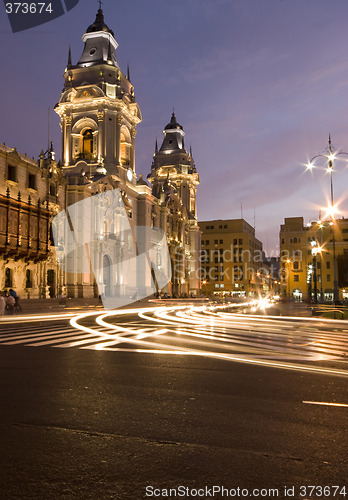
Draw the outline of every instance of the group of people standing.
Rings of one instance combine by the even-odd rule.
[[[6,314],[10,315],[19,312],[23,312],[20,303],[20,299],[15,290],[11,289],[9,291],[5,291],[0,293],[0,317]]]

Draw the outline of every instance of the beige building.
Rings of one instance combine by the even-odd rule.
[[[115,213],[109,214],[102,227],[98,229],[97,239],[91,242],[89,255],[90,263],[89,269],[97,267],[100,271],[97,277],[85,270],[83,246],[78,247],[65,258],[69,260],[66,273],[58,266],[53,243],[57,244],[57,254],[61,251],[69,236],[58,231],[60,241],[51,241],[51,221],[56,214],[77,203],[110,190],[119,189],[128,218],[127,224],[134,235],[137,226],[161,229],[167,237],[171,258],[172,280],[163,290],[171,294],[197,294],[200,286],[199,267],[200,235],[197,222],[196,205],[196,193],[199,178],[191,155],[185,149],[183,127],[178,124],[174,115],[164,130],[164,140],[160,149],[156,149],[149,179],[151,186],[141,177],[137,179],[135,164],[135,143],[136,129],[142,118],[128,70],[125,75],[119,67],[116,55],[117,43],[113,32],[104,21],[103,11],[99,9],[94,23],[89,26],[82,38],[84,46],[80,59],[73,65],[70,51],[64,77],[64,88],[55,110],[60,117],[62,134],[62,160],[58,165],[54,158],[53,148],[42,154],[37,162],[5,146],[0,146],[0,178],[5,180],[0,189],[0,288],[15,288],[21,297],[55,297],[62,293],[72,297],[96,297],[101,291],[119,294],[127,279],[121,266],[116,276],[112,270],[124,252],[124,242],[117,239],[122,218]],[[69,225],[62,225],[64,232],[69,231]]]
[[[332,301],[334,286],[334,257],[333,246],[335,242],[336,269],[339,292],[339,300],[344,300],[348,298],[348,286],[346,266],[348,255],[348,219],[343,218],[334,220],[333,224],[331,220],[314,221],[305,226],[303,217],[293,217],[285,219],[280,231],[280,252],[282,283],[282,295],[299,301],[313,299],[316,291],[318,301]]]
[[[58,292],[58,286],[62,279],[62,273],[58,266],[52,246],[52,239],[50,229],[50,221],[61,209],[64,205],[65,185],[61,170],[54,159],[54,154],[52,150],[42,153],[38,162],[22,154],[18,153],[16,149],[0,144],[0,222],[0,290],[15,288],[22,298],[56,297]]]
[[[269,266],[264,263],[264,256],[261,242],[255,237],[255,229],[243,219],[233,219],[231,220],[222,220],[200,221],[199,226],[201,233],[201,279],[203,293],[208,294],[253,297],[268,291],[271,286],[271,278]]]

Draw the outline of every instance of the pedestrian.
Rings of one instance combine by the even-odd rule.
[[[0,316],[3,316],[5,313],[6,302],[4,296],[4,292],[1,292],[0,295]]]
[[[6,299],[5,297],[6,302],[6,306],[5,308],[7,312],[7,314],[12,315],[15,303],[15,299],[11,294],[7,294]]]
[[[19,313],[22,312],[22,309],[20,301],[20,297],[17,295],[15,299],[14,311],[15,313]]]

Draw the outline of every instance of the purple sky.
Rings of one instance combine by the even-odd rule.
[[[329,131],[335,146],[348,152],[348,0],[135,0],[129,2],[104,0],[105,22],[114,30],[119,46],[116,56],[124,73],[129,60],[136,97],[143,115],[136,139],[136,173],[149,173],[156,135],[161,141],[163,127],[168,123],[174,105],[177,118],[186,131],[186,146],[192,145],[196,166],[201,178],[198,199],[198,219],[240,218],[242,202],[244,217],[253,225],[255,205],[257,234],[269,254],[278,248],[279,227],[285,217],[304,215],[306,221],[317,219],[320,207],[326,206],[330,178],[318,169],[313,175],[304,172],[304,162],[326,148]],[[54,107],[60,96],[69,43],[72,48],[73,63],[77,62],[83,47],[81,36],[94,19],[99,4],[94,0],[80,0],[79,5],[61,18],[32,30],[12,35],[2,2],[0,6],[1,89],[0,141],[36,158],[41,149],[47,146],[47,110]],[[345,196],[348,170],[343,161],[336,163],[334,182],[336,200]],[[57,118],[52,111],[51,130],[56,152],[60,153],[60,131]],[[348,199],[339,204],[343,216],[348,213]]]

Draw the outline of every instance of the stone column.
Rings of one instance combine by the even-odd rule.
[[[98,159],[102,156],[104,160],[105,158],[105,122],[104,124],[105,112],[103,111],[98,111],[97,115],[98,123]]]
[[[72,155],[71,133],[72,117],[70,116],[65,116],[65,130],[64,149],[63,156],[65,164],[66,165],[71,165]]]
[[[130,161],[130,166],[135,174],[135,137],[137,132],[135,128],[134,127],[131,131],[131,142]]]
[[[123,119],[121,115],[118,115],[116,119],[116,163],[118,167],[120,165],[121,141],[121,126]]]

